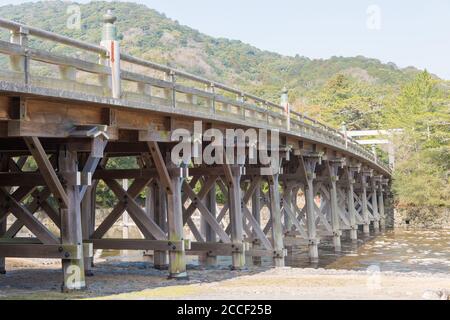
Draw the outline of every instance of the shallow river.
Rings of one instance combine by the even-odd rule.
[[[293,248],[291,257],[287,259],[287,266],[304,268],[311,267],[331,269],[363,270],[430,273],[450,273],[450,230],[413,230],[397,229],[384,232],[375,236],[365,237],[361,234],[358,234],[359,239],[357,244],[353,244],[349,239],[342,237],[342,252],[335,253],[330,239],[324,238],[319,246],[319,264],[310,264],[305,246]],[[110,259],[141,261],[143,256],[137,255],[122,257],[113,257],[119,252],[115,251],[104,251],[102,257]],[[220,266],[228,266],[231,262],[231,257],[219,257],[218,262]],[[196,257],[188,257],[188,263],[193,267],[197,267],[199,263]],[[262,266],[268,266],[272,263],[270,258],[263,258]]]
[[[377,268],[381,271],[414,272],[434,273],[435,272],[450,273],[450,230],[413,230],[398,229],[385,232],[379,235],[364,239],[364,241],[360,240],[356,246],[352,245],[350,241],[344,239],[342,242],[342,253],[336,254],[332,245],[329,241],[324,240],[319,250],[319,262],[317,267],[337,269],[365,270],[369,268]],[[295,250],[293,260],[287,263],[294,267],[307,267],[309,264],[305,250]]]

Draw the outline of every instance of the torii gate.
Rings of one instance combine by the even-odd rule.
[[[393,169],[395,165],[395,147],[391,137],[395,134],[401,133],[405,130],[401,129],[377,130],[362,130],[346,131],[345,127],[344,125],[342,130],[347,137],[375,137],[371,139],[356,140],[359,144],[372,146],[372,150],[376,158],[375,146],[378,145],[387,146],[383,150],[388,153],[389,161],[389,166]]]

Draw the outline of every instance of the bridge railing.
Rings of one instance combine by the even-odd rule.
[[[389,171],[387,166],[375,158],[373,154],[350,137],[316,120],[296,112],[290,112],[289,118],[282,106],[232,87],[185,72],[123,53],[115,54],[105,45],[95,45],[69,38],[61,35],[0,18],[0,27],[10,31],[10,41],[0,41],[0,54],[6,55],[9,60],[9,70],[0,71],[0,80],[31,85],[43,88],[63,90],[82,94],[121,99],[149,105],[154,105],[200,113],[204,113],[208,117],[222,116],[231,120],[236,119],[251,125],[266,125],[273,128],[287,129],[289,120],[289,129],[292,133],[299,134],[309,139],[335,145],[347,150],[380,166]],[[77,54],[69,55],[31,47],[28,40],[30,36],[78,50]],[[42,67],[36,72],[31,68],[33,61],[58,68],[56,74],[43,71]],[[84,52],[98,56],[97,61],[90,61],[82,56]],[[119,63],[119,69],[114,68]]]

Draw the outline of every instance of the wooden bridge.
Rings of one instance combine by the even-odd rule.
[[[288,248],[294,246],[308,247],[311,261],[318,261],[318,244],[321,237],[332,237],[336,252],[341,248],[341,236],[356,241],[359,228],[363,235],[383,229],[393,221],[389,189],[391,170],[369,151],[345,135],[313,119],[288,109],[287,92],[283,92],[282,106],[231,87],[122,53],[116,35],[115,18],[109,13],[104,16],[103,39],[99,46],[0,18],[0,28],[10,31],[10,41],[0,41],[0,55],[7,67],[0,70],[0,258],[0,272],[5,272],[5,257],[62,258],[65,290],[85,288],[85,274],[91,274],[94,249],[154,250],[155,267],[168,265],[169,277],[186,279],[186,255],[197,255],[205,258],[207,264],[216,264],[216,256],[231,256],[233,268],[243,268],[248,258],[257,263],[263,256],[273,258],[274,266],[283,266]],[[277,152],[281,158],[279,168],[270,175],[261,175],[263,164],[187,164],[171,163],[170,154],[176,143],[170,138],[175,130],[184,129],[194,135],[194,121],[201,120],[203,130],[214,128],[223,132],[227,129],[279,129],[280,147],[270,146],[270,154]],[[104,237],[126,210],[143,235],[143,239],[120,239]],[[101,223],[95,223],[96,189],[101,180],[118,199],[109,214]],[[116,157],[135,157],[137,167],[117,169],[108,165],[108,160]],[[17,236],[24,226],[35,236],[30,238]],[[132,185],[126,190],[118,183],[118,179],[130,179]],[[217,206],[216,188],[225,197],[223,206]],[[265,205],[271,215],[265,220],[261,214]],[[198,213],[202,216],[200,225],[192,218]],[[146,197],[144,209],[141,196],[144,192]],[[251,147],[245,143],[247,158]],[[204,149],[210,145],[204,142],[199,145]]]

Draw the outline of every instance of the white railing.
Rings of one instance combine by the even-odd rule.
[[[9,30],[11,34],[10,41],[0,41],[0,53],[9,57],[10,70],[0,72],[0,80],[27,84],[39,87],[72,91],[99,96],[112,97],[125,100],[183,109],[208,115],[218,115],[225,116],[231,120],[236,119],[243,120],[250,125],[264,125],[281,129],[287,129],[287,121],[290,121],[290,133],[297,134],[309,139],[338,147],[376,164],[390,174],[390,168],[375,158],[371,152],[343,133],[303,114],[291,111],[289,118],[282,106],[229,86],[159,64],[134,57],[124,53],[116,54],[120,61],[111,61],[111,51],[108,47],[86,43],[43,30],[0,18],[0,27]],[[87,61],[87,59],[77,58],[80,54],[69,55],[51,52],[31,47],[28,42],[30,36],[49,41],[98,56],[98,62]],[[58,68],[58,77],[33,73],[31,66],[32,61]],[[114,75],[114,64],[122,63],[118,74]],[[120,91],[113,94],[114,84]],[[119,81],[118,85],[113,83]]]

